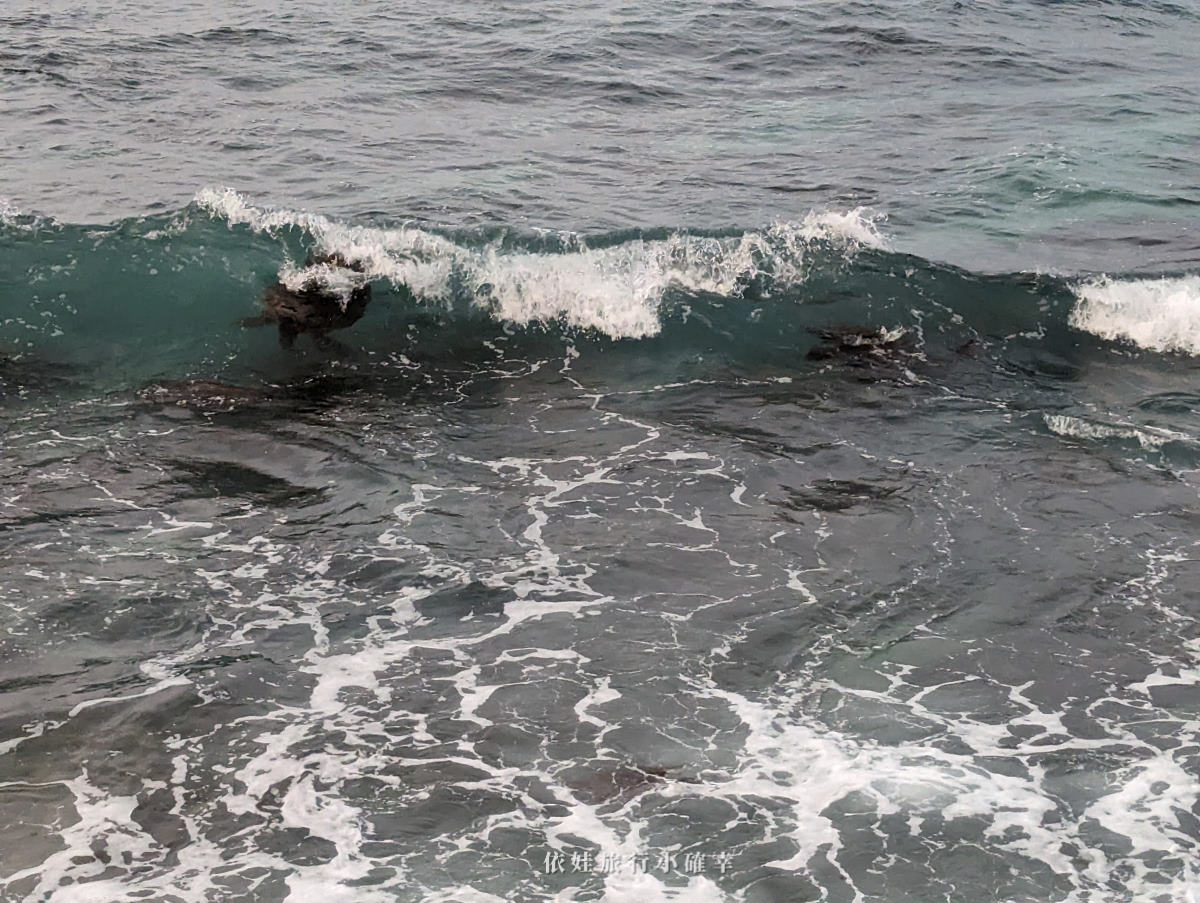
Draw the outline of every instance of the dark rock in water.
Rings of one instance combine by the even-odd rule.
[[[772,503],[794,511],[817,510],[827,512],[840,512],[860,506],[886,502],[902,490],[902,486],[864,480],[832,479],[819,479],[800,489],[788,488],[788,498],[783,501],[773,501]]]
[[[891,330],[881,327],[849,326],[830,326],[809,330],[821,339],[821,344],[809,351],[807,357],[812,360],[823,360],[838,358],[862,362],[899,353],[913,353],[917,347],[911,332],[901,328]]]
[[[187,487],[191,498],[242,498],[269,505],[282,505],[305,502],[321,497],[323,489],[293,483],[249,466],[225,460],[177,459],[170,462],[177,481]]]
[[[275,397],[264,389],[227,384],[210,380],[194,379],[196,380],[166,381],[149,384],[138,390],[136,394],[140,401],[208,411],[226,411],[271,400]]]
[[[311,279],[299,290],[294,290],[279,282],[267,289],[262,298],[263,315],[242,320],[241,325],[248,327],[278,325],[280,345],[284,348],[290,348],[299,334],[310,333],[318,347],[330,347],[337,344],[326,335],[331,331],[351,326],[363,316],[371,298],[371,288],[369,284],[354,288],[346,300]],[[308,258],[306,266],[326,265],[362,273],[364,268],[360,262],[348,260],[338,253]]]
[[[207,379],[161,380],[144,385],[134,393],[140,402],[207,412],[229,412],[247,409],[267,410],[279,414],[300,413],[322,407],[361,387],[364,381],[355,374],[319,373],[313,375],[300,375],[291,381],[277,385],[244,386]]]
[[[0,401],[10,396],[14,398],[29,394],[53,391],[69,383],[76,375],[76,368],[62,362],[50,360],[26,353],[0,351]]]

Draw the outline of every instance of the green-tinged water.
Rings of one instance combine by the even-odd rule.
[[[876,3],[417,6],[37,7],[17,2],[0,20],[0,900],[65,901],[1074,901],[1192,901],[1200,884],[1200,582],[1197,523],[1200,476],[1200,241],[1195,9],[1172,3]],[[277,301],[363,302],[362,318],[329,334],[250,325]]]

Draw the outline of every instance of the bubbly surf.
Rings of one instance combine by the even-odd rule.
[[[1100,279],[1087,281],[1077,289],[1079,302],[1071,315],[1071,325],[1107,339],[1127,341],[1138,347],[1163,352],[1180,352],[1191,355],[1200,354],[1200,289],[1200,275],[1145,279]]]
[[[1200,742],[1199,391],[1195,53],[1200,15],[1178,3],[526,5],[370,6],[240,4],[236,11],[155,1],[60,10],[9,0],[0,27],[0,553],[0,898],[5,900],[652,901],[1015,901],[1171,903],[1196,897]],[[289,292],[346,315],[331,334],[255,328]]]

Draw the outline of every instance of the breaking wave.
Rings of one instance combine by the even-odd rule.
[[[1106,339],[1127,341],[1141,348],[1162,352],[1180,352],[1191,355],[1200,354],[1200,274],[1172,278],[1118,279],[1100,278],[1086,282],[1077,289],[1078,302],[1070,316],[1071,326]]]
[[[868,210],[818,211],[756,229],[719,233],[660,228],[589,235],[508,229],[449,230],[418,223],[353,224],[315,213],[257,205],[231,189],[210,189],[181,211],[95,226],[58,223],[5,207],[0,222],[0,363],[22,355],[92,373],[101,368],[123,386],[152,379],[258,370],[274,340],[267,331],[249,333],[236,325],[259,311],[262,292],[276,280],[294,289],[316,284],[344,298],[368,282],[375,292],[363,322],[341,333],[346,343],[376,355],[454,356],[461,349],[487,346],[502,331],[523,342],[561,335],[582,351],[619,342],[653,342],[652,360],[722,360],[793,368],[824,342],[815,356],[951,353],[991,342],[1035,345],[1059,361],[1024,360],[1017,365],[1071,370],[1079,349],[1114,341],[1152,352],[1200,354],[1200,276],[1184,274],[1135,279],[975,273],[896,251],[880,229],[885,216]],[[354,263],[355,270],[329,261],[330,254]]]
[[[661,238],[639,239],[594,248],[584,237],[570,234],[557,236],[563,252],[549,254],[506,248],[497,240],[475,249],[415,225],[385,228],[346,224],[312,213],[254,207],[233,189],[205,189],[195,199],[200,209],[233,225],[246,225],[256,232],[274,233],[298,228],[310,235],[318,252],[358,261],[366,279],[386,280],[423,298],[444,300],[465,292],[502,321],[520,324],[560,321],[573,327],[594,329],[613,338],[640,338],[660,332],[659,307],[668,289],[739,297],[748,286],[766,281],[779,290],[803,281],[806,251],[818,242],[851,253],[861,247],[882,248],[886,245],[873,215],[863,207],[847,212],[811,212],[799,222],[779,222],[763,230],[723,237],[674,232]],[[314,281],[346,297],[358,282],[325,265],[299,267],[289,261],[280,271],[281,280],[294,289]]]

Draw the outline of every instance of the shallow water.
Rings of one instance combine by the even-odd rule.
[[[1200,881],[1200,651],[1196,492],[1200,482],[1198,174],[1194,10],[1170,3],[555,6],[250,8],[225,19],[198,7],[6,7],[0,23],[0,197],[0,546],[0,898],[18,900],[1188,900]],[[348,271],[304,268],[311,251],[359,260],[374,297],[332,351],[236,326],[274,281],[349,291]]]

